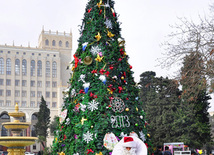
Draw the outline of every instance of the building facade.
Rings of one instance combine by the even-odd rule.
[[[18,103],[20,110],[26,114],[22,121],[30,122],[32,123],[24,135],[31,136],[35,136],[34,126],[37,121],[37,112],[39,111],[39,107],[41,100],[42,95],[50,109],[51,120],[53,120],[54,116],[59,114],[63,100],[62,101],[63,96],[62,92],[67,86],[67,82],[70,76],[70,71],[66,69],[71,60],[72,44],[72,33],[65,33],[46,31],[42,30],[42,31],[39,37],[38,47],[34,48],[30,47],[0,45],[0,126],[1,136],[9,135],[8,131],[2,126],[2,123],[10,120],[8,113],[14,111],[15,103]],[[39,143],[34,145],[29,147],[28,146],[27,150],[33,152],[38,152],[40,149]],[[49,136],[48,145],[51,143],[51,138]]]

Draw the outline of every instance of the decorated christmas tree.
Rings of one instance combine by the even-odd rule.
[[[146,145],[150,145],[149,140],[150,136],[147,132],[146,125],[145,114],[140,103],[138,94],[139,90],[138,86],[134,81],[132,67],[128,62],[128,56],[125,49],[125,42],[120,33],[121,30],[117,14],[114,9],[114,0],[90,0],[86,7],[83,21],[81,26],[79,42],[78,48],[73,56],[75,57],[70,68],[72,72],[68,88],[64,92],[64,103],[60,117],[58,130],[55,133],[55,137],[52,148],[52,154],[54,155],[59,154],[74,155],[96,154],[103,155],[111,154],[112,150],[117,142],[125,136],[131,134],[139,137]]]

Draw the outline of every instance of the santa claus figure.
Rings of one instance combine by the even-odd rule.
[[[131,136],[127,136],[129,137],[125,137],[121,140],[120,141],[114,148],[112,154],[113,155],[147,155],[147,148],[143,141],[138,138],[139,137]]]

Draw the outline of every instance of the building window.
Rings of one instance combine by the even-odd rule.
[[[32,128],[32,137],[37,137],[36,133]],[[33,150],[36,150],[36,145],[33,145]]]
[[[27,62],[24,58],[22,61],[22,75],[25,76],[27,75]]]
[[[34,55],[34,53],[31,54]]]
[[[3,85],[4,83],[4,79],[0,79],[0,85]]]
[[[46,81],[46,87],[50,87],[50,81]]]
[[[1,107],[4,106],[4,101],[2,100],[0,100],[0,105]]]
[[[22,101],[21,106],[22,107],[27,107],[27,105],[26,101]]]
[[[40,101],[37,102],[37,106],[39,109],[40,105]]]
[[[4,59],[2,58],[0,58],[0,74],[4,74]]]
[[[3,53],[2,49],[0,52],[1,53]]]
[[[50,102],[46,102],[47,107],[50,108]]]
[[[26,80],[22,80],[22,86],[26,87],[27,85],[27,81]]]
[[[53,108],[57,107],[57,102],[53,102],[52,105]]]
[[[35,101],[31,101],[30,103],[30,107],[35,107]]]
[[[54,39],[52,42],[52,46],[55,46],[56,45],[56,41]]]
[[[22,53],[25,55],[26,55],[26,52]]]
[[[19,52],[16,52],[16,54],[19,54]]]
[[[35,81],[31,81],[31,87],[35,87]]]
[[[55,87],[53,88],[57,87],[57,82],[53,81],[52,83],[52,87]]]
[[[11,75],[11,59],[9,57],[6,61],[6,73],[7,75]]]
[[[46,77],[50,77],[50,61],[46,61]]]
[[[52,65],[52,77],[55,78],[57,77],[57,63],[54,61]]]
[[[41,78],[42,74],[42,62],[43,61],[39,60],[37,66],[37,76],[40,76]]]
[[[62,41],[60,39],[59,43],[59,47],[62,47]]]
[[[6,84],[7,86],[11,86],[11,80],[10,79],[6,79]]]
[[[45,45],[48,46],[49,46],[49,40],[47,38],[45,41]]]
[[[37,81],[37,87],[42,87],[42,81]]]
[[[20,91],[19,90],[15,90],[15,97],[20,97]]]
[[[35,91],[31,91],[30,94],[31,97],[35,97]]]
[[[0,96],[3,96],[4,94],[4,90],[0,89]]]
[[[46,98],[50,98],[50,92],[46,92]]]
[[[6,90],[6,96],[11,96],[11,90]]]
[[[15,75],[20,75],[20,61],[21,60],[17,59],[15,61]]]
[[[27,91],[24,91],[23,89],[22,93],[22,97],[27,97]]]
[[[31,135],[33,137],[37,137],[36,130],[35,132],[35,128],[32,124]],[[36,150],[36,145],[33,145],[33,149]]]
[[[69,47],[69,43],[70,42],[66,41],[66,47]]]
[[[42,91],[37,91],[37,97],[40,98],[42,97]]]
[[[37,54],[40,56],[41,56],[41,53]]]
[[[10,54],[10,51],[8,51],[8,54]]]
[[[35,61],[33,59],[31,62],[31,76],[35,76]]]
[[[6,100],[6,107],[10,107],[11,105],[11,101],[10,100]]]
[[[52,92],[52,97],[55,98],[57,97],[57,92]]]
[[[20,80],[15,80],[15,86],[19,86],[20,84]]]

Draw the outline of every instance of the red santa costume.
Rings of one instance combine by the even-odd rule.
[[[112,155],[147,155],[147,148],[144,142],[138,138],[134,136],[130,136],[126,137],[123,137],[125,138],[121,139],[119,143],[117,144],[116,145],[113,150]],[[125,149],[128,147],[132,149],[129,150]]]

